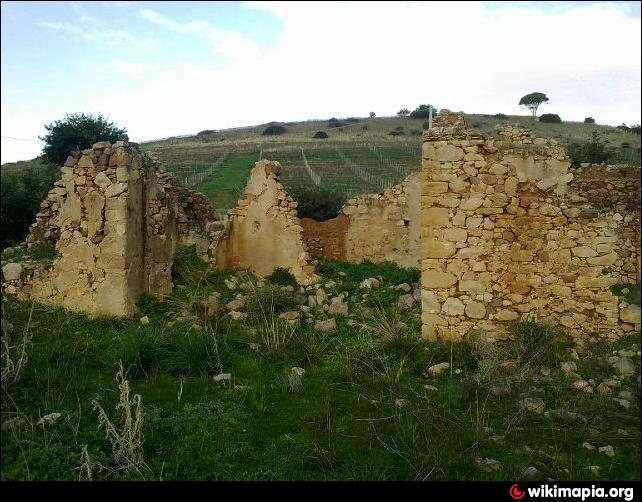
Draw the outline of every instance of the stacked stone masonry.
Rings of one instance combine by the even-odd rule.
[[[420,262],[420,248],[419,244],[420,230],[420,192],[419,173],[409,176],[404,182],[378,194],[368,194],[348,200],[336,218],[321,222],[305,218],[303,222],[305,240],[314,255],[357,263],[367,260],[374,262],[390,261],[406,267],[418,267]]]
[[[99,141],[89,149],[68,157],[62,169],[62,177],[45,199],[27,238],[28,242],[48,241],[55,246],[56,256],[51,267],[30,269],[26,276],[3,280],[3,292],[47,304],[97,315],[130,315],[137,310],[136,303],[141,294],[146,293],[161,298],[172,291],[171,270],[176,244],[182,241],[189,241],[192,235],[210,230],[215,234],[212,208],[203,195],[186,190],[149,155],[141,154],[136,145],[120,140],[113,144]]]
[[[428,339],[459,340],[473,330],[482,330],[492,338],[502,338],[508,334],[507,321],[529,318],[565,327],[572,335],[614,337],[640,328],[640,307],[628,305],[611,293],[610,287],[617,283],[639,282],[639,206],[632,212],[611,208],[600,210],[586,202],[585,196],[569,194],[570,161],[562,147],[552,140],[533,138],[529,130],[513,126],[496,128],[500,139],[494,140],[467,128],[462,114],[452,114],[445,109],[435,119],[433,128],[423,135],[421,216],[422,282],[422,334]]]

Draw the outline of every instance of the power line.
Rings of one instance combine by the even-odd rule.
[[[0,136],[2,138],[17,140],[23,141],[36,142],[41,142],[41,140],[35,140],[31,139],[21,138],[6,136]]]

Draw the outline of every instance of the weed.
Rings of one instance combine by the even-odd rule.
[[[119,368],[115,377],[119,388],[119,401],[116,409],[120,416],[120,430],[111,421],[98,401],[93,400],[94,411],[98,410],[99,428],[104,427],[106,435],[112,445],[113,459],[117,470],[128,472],[134,471],[141,475],[141,468],[149,469],[143,458],[143,441],[142,426],[143,422],[142,397],[136,393],[131,400],[129,383],[125,378],[122,362],[119,362]]]

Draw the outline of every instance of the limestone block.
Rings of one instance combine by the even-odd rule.
[[[439,289],[448,288],[453,285],[457,282],[456,276],[446,272],[442,272],[435,270],[427,270],[422,273],[422,287],[429,289]]]

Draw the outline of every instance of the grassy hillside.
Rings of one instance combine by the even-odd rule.
[[[312,176],[306,171],[301,148],[313,172],[320,177],[322,186],[338,192],[347,197],[365,193],[378,192],[398,182],[420,167],[420,140],[424,119],[389,117],[340,120],[341,127],[328,127],[328,121],[309,121],[285,124],[287,132],[279,136],[262,136],[267,124],[221,131],[206,131],[190,136],[143,143],[140,148],[156,154],[163,163],[189,187],[206,194],[217,208],[225,209],[233,206],[244,187],[249,167],[260,157],[281,162],[283,169],[281,179],[286,188],[294,193],[304,186],[312,186]],[[640,136],[611,127],[592,124],[574,123],[548,124],[535,121],[529,116],[509,116],[502,120],[488,115],[467,115],[469,126],[493,136],[495,125],[519,122],[533,129],[534,135],[555,138],[566,146],[590,141],[594,132],[598,132],[613,150],[610,162],[640,165]],[[21,191],[33,194],[28,204],[12,203],[13,210],[4,201],[2,208],[4,230],[3,247],[24,238],[29,224],[33,221],[40,200],[52,185],[55,177],[37,160],[3,164],[1,170],[4,195]],[[20,188],[20,177],[28,171],[42,177],[42,184],[34,189]],[[330,136],[326,139],[312,139],[316,131],[324,131]],[[222,164],[213,169],[213,164],[225,154],[229,155]],[[15,232],[13,223],[4,225],[7,218],[18,222]],[[20,210],[22,204],[27,210]]]
[[[398,306],[403,290],[417,288],[418,270],[366,263],[357,265],[322,260],[320,293],[312,286],[302,290],[260,282],[248,275],[213,271],[197,259],[193,248],[180,248],[177,258],[174,292],[162,303],[143,297],[140,316],[147,315],[148,325],[133,319],[93,319],[59,310],[6,299],[3,317],[13,325],[8,335],[11,356],[16,360],[26,332],[27,363],[16,384],[2,376],[1,480],[120,479],[179,480],[504,480],[536,479],[631,480],[640,479],[639,374],[639,334],[623,338],[615,344],[576,345],[555,329],[531,323],[515,324],[513,341],[492,346],[475,337],[460,345],[420,340],[420,305]],[[140,417],[141,435],[133,427],[126,456],[117,455],[99,422],[98,403],[119,434],[124,431],[116,407],[121,393],[115,380],[119,362],[123,364],[132,404],[136,393],[142,397],[142,409],[131,418]],[[305,312],[298,305],[310,295],[328,300],[344,292],[349,314],[328,316],[318,305]],[[245,320],[231,321],[223,306],[240,293],[246,298]],[[635,373],[620,376],[611,368],[606,357],[615,355],[632,359]],[[283,311],[299,311],[303,321],[291,332],[283,321],[271,321]],[[607,381],[608,393],[571,390],[571,385],[578,379],[588,380],[593,388]],[[336,319],[336,329],[325,333],[315,331],[313,322],[330,317]],[[383,284],[370,290],[360,288],[361,280],[379,276]],[[213,291],[220,294],[220,310],[206,314]],[[427,368],[445,362],[451,366],[440,374]],[[282,335],[280,347],[271,343],[275,328]],[[126,469],[128,458],[138,461],[137,469]],[[300,380],[294,376],[293,367],[306,370]],[[572,372],[561,363],[577,365]]]

